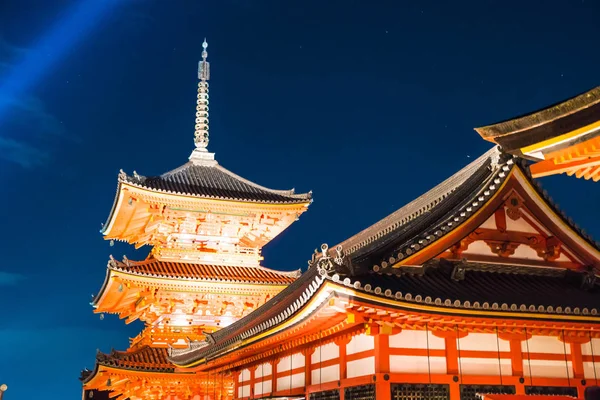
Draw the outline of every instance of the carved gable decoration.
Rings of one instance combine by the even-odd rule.
[[[512,263],[532,263],[540,265],[560,266],[570,268],[578,268],[584,265],[574,250],[569,249],[559,238],[562,232],[556,232],[546,226],[540,220],[528,207],[526,202],[515,189],[506,194],[502,203],[486,220],[470,233],[443,253],[443,257],[451,259],[459,259],[466,258],[473,261],[497,262],[506,262],[509,258]]]

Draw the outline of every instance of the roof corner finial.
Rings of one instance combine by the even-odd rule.
[[[198,85],[198,89],[195,126],[195,145],[197,149],[206,149],[209,141],[209,125],[208,114],[209,106],[208,81],[210,78],[210,67],[207,58],[208,55],[207,50],[208,44],[205,38],[202,44],[203,49],[202,54],[202,59],[198,65],[198,77],[199,81]]]

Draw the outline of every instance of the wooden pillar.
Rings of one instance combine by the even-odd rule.
[[[461,373],[460,369],[459,358],[460,357],[459,350],[457,343],[459,339],[467,336],[467,332],[461,332],[455,329],[451,330],[443,331],[434,330],[436,331],[431,331],[433,335],[444,339],[445,345],[445,354],[447,375],[453,378],[449,385],[450,393],[450,400],[460,400],[460,381],[454,377],[460,378]]]
[[[250,372],[250,376],[249,380],[250,382],[250,386],[249,395],[252,400],[255,396],[254,395],[255,381],[256,377],[255,377],[258,366],[252,366],[248,368]]]
[[[304,359],[305,367],[304,365],[305,391],[305,398],[307,399],[311,398],[307,388],[312,384],[312,356],[316,349],[310,347],[303,350],[302,353],[304,355]]]
[[[238,371],[234,371],[232,374],[233,383],[234,383],[233,399],[238,399],[239,397],[239,380],[240,372]]]
[[[524,332],[515,332],[513,333],[497,333],[500,340],[509,341],[511,361],[511,368],[512,376],[522,378],[524,381],[523,359],[522,346],[522,342],[531,338],[531,335]],[[517,382],[515,385],[516,394],[522,395],[526,394],[524,389],[525,383]]]
[[[389,335],[380,333],[379,330],[373,329],[374,337],[375,368],[376,378],[376,398],[379,400],[391,400],[391,388],[389,379],[390,367],[389,342]],[[388,379],[383,378],[387,375]]]
[[[339,361],[340,375],[340,379],[343,380],[347,378],[347,345],[350,341],[350,337],[340,337],[335,342],[339,349]]]
[[[272,369],[271,392],[274,393],[278,391],[277,384],[277,366],[280,360],[279,358],[276,358],[271,361]]]

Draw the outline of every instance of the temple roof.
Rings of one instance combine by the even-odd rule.
[[[167,348],[157,348],[145,346],[138,349],[123,352],[113,350],[108,354],[98,351],[96,357],[96,363],[94,371],[90,371],[86,370],[82,372],[81,380],[85,383],[89,381],[94,377],[101,366],[134,371],[169,373],[174,373],[175,369],[173,365],[167,358]]]
[[[560,319],[560,315],[572,314],[597,316],[600,309],[600,289],[597,284],[594,269],[571,271],[565,268],[531,267],[510,264],[510,259],[499,259],[493,263],[474,263],[439,261],[434,258],[437,253],[432,253],[427,263],[413,267],[393,265],[449,235],[487,205],[501,189],[515,168],[518,178],[512,178],[514,183],[521,179],[530,179],[521,161],[494,148],[442,183],[394,213],[345,241],[334,250],[325,249],[320,258],[336,264],[335,271],[314,268],[318,260],[313,257],[312,267],[292,284],[262,306],[237,322],[211,335],[210,345],[188,350],[172,350],[170,359],[177,365],[185,365],[201,359],[217,357],[233,345],[279,325],[300,311],[320,289],[323,282],[348,287],[358,292],[385,299],[394,298],[399,304],[416,303],[436,305],[440,310],[447,309],[459,313],[468,307],[491,313],[506,311],[522,313],[522,318],[527,319],[533,314],[558,314],[553,318]],[[596,251],[599,247],[554,206],[546,193],[529,180],[532,189],[564,222]]]
[[[477,197],[486,184],[489,184],[494,175],[500,173],[499,168],[492,168],[492,164],[497,166],[501,155],[499,148],[495,147],[435,187],[376,223],[340,243],[346,254],[351,254],[353,259],[360,259],[389,243],[398,243],[403,238],[410,239],[417,233],[422,232],[426,226],[430,224],[435,214],[443,214],[453,211],[456,206],[465,201],[465,196],[469,199]]]
[[[578,129],[598,121],[600,114],[600,86],[580,95],[547,107],[541,110],[498,123],[475,129],[483,138],[498,144],[506,151],[511,152],[552,138]]]
[[[302,277],[264,305],[235,323],[210,335],[211,343],[204,346],[194,346],[187,349],[172,349],[169,359],[176,365],[184,365],[206,358],[214,358],[226,352],[233,346],[238,346],[241,341],[260,334],[288,320],[302,309],[316,296],[324,282],[332,282],[336,285],[354,288],[358,293],[374,295],[389,305],[389,297],[397,300],[399,309],[403,309],[402,304],[413,304],[434,305],[441,309],[481,310],[479,317],[484,317],[484,312],[504,312],[523,313],[523,319],[535,313],[554,314],[558,321],[562,315],[574,314],[598,317],[600,306],[600,287],[595,280],[587,281],[585,272],[558,271],[542,274],[534,269],[527,270],[515,265],[472,265],[468,266],[443,260],[432,265],[400,269],[393,274],[389,271],[371,272],[346,278],[343,283],[337,274],[327,273],[315,266],[309,269]],[[463,278],[456,278],[456,266],[466,268]],[[371,298],[370,303],[377,302]]]
[[[193,263],[173,262],[161,261],[151,257],[143,261],[137,261],[125,260],[121,262],[111,258],[108,267],[113,270],[141,276],[215,282],[244,283],[271,285],[288,285],[300,276],[300,270],[292,271],[278,271],[259,266],[230,266],[206,265]]]
[[[119,174],[119,182],[125,182],[132,185],[158,192],[190,196],[203,198],[261,203],[305,203],[310,201],[312,193],[296,194],[294,190],[274,190],[258,185],[231,172],[215,162],[210,163],[191,161],[182,166],[159,176],[149,177],[141,176],[136,173],[132,176],[123,173]]]
[[[436,299],[443,305],[448,299],[453,303],[459,301],[462,307],[467,307],[464,303],[469,302],[471,306],[477,301],[483,309],[483,303],[488,303],[490,309],[495,302],[500,309],[504,303],[509,309],[525,311],[521,308],[533,305],[556,309],[565,307],[593,310],[600,310],[600,286],[593,284],[586,288],[587,273],[570,271],[563,269],[550,269],[530,268],[508,264],[494,264],[459,262],[449,262],[442,259],[421,267],[395,269],[390,276],[390,269],[382,269],[377,272],[351,278],[354,283],[359,282],[361,289],[368,292],[380,288],[382,295],[389,289],[395,298],[407,298],[409,294],[415,299],[417,295],[421,296],[423,302],[437,304]],[[459,270],[465,271],[463,277],[456,276]]]

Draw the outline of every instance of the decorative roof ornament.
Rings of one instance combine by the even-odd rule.
[[[323,274],[331,274],[335,273],[341,276],[353,275],[352,265],[349,258],[347,258],[344,254],[342,246],[337,246],[335,250],[336,252],[335,257],[330,257],[329,252],[329,248],[327,244],[321,244],[321,257],[317,258],[314,254],[313,259],[313,263],[319,270]]]
[[[198,65],[198,80],[199,78],[196,111],[195,128],[194,141],[196,149],[192,153],[189,160],[197,164],[215,164],[214,157],[214,153],[208,153],[207,148],[209,141],[209,92],[210,66],[207,60],[208,55],[207,50],[208,44],[205,38],[202,44],[203,49],[202,54],[202,59]]]

